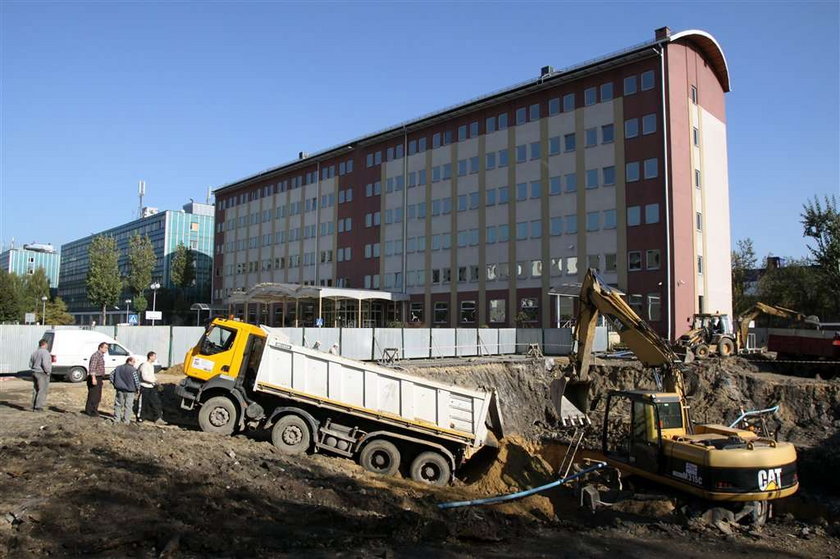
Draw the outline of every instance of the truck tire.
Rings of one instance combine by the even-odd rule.
[[[709,354],[709,347],[705,344],[698,344],[694,349],[694,354],[697,360],[702,360],[708,358]]]
[[[274,424],[271,434],[272,442],[277,449],[283,454],[288,455],[296,455],[305,453],[309,449],[312,438],[310,428],[306,420],[295,414],[288,414],[283,416]]]
[[[382,439],[376,439],[365,445],[360,454],[359,462],[362,467],[370,472],[383,475],[394,475],[398,472],[401,459],[400,453],[396,446],[389,441]]]
[[[419,454],[413,461],[410,468],[410,476],[412,480],[438,486],[444,486],[449,483],[451,476],[451,467],[449,461],[438,452],[430,451],[426,451]]]
[[[228,398],[224,396],[217,396],[209,399],[201,405],[198,416],[199,426],[205,432],[227,435],[232,435],[236,427],[237,413],[237,409],[235,404]]]
[[[727,338],[722,338],[718,344],[718,352],[721,357],[729,357],[734,353],[735,349],[735,344],[731,339]]]
[[[87,371],[82,367],[72,367],[67,373],[66,378],[72,383],[76,383],[84,381],[87,377]]]

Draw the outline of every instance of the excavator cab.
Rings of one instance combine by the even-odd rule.
[[[639,390],[631,391],[614,391],[608,394],[606,409],[606,419],[603,424],[602,447],[604,454],[609,458],[652,473],[661,473],[665,463],[665,455],[663,449],[663,439],[686,434],[685,418],[680,399],[676,394]]]

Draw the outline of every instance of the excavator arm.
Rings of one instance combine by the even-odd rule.
[[[678,366],[679,358],[664,339],[659,336],[621,297],[620,293],[608,285],[594,269],[589,269],[581,285],[579,309],[575,331],[577,350],[575,357],[575,365],[578,372],[582,374],[587,373],[591,364],[591,353],[596,325],[599,313],[609,317],[615,326],[622,341],[646,367],[660,369],[663,375],[664,391],[677,393],[683,400],[685,395],[682,373]]]
[[[753,306],[748,309],[738,317],[738,322],[736,332],[736,345],[739,350],[747,345],[746,344],[750,322],[760,315],[765,314],[791,320],[793,322],[819,325],[819,319],[814,316],[807,316],[797,311],[777,306],[770,305],[760,302],[756,302]]]

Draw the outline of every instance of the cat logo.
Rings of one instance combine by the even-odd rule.
[[[774,469],[759,470],[758,475],[758,486],[761,491],[766,491],[777,490],[781,488],[781,482],[782,472],[781,468],[772,468]]]

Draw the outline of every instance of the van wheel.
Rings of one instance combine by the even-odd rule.
[[[273,445],[283,454],[288,455],[297,455],[305,453],[309,449],[311,442],[311,432],[306,420],[297,415],[289,414],[282,417],[277,421],[272,429],[271,436]]]
[[[359,460],[360,465],[365,469],[373,473],[385,475],[395,475],[398,471],[401,459],[400,452],[394,444],[384,439],[378,439],[372,441],[366,445],[361,452]]]
[[[223,396],[216,396],[203,403],[198,414],[199,427],[205,432],[227,435],[231,435],[235,429],[237,413],[236,405],[228,398]]]
[[[73,367],[67,373],[66,377],[71,383],[76,383],[84,381],[87,377],[87,371],[82,367]]]
[[[437,452],[431,451],[426,451],[418,455],[411,464],[410,475],[413,480],[437,486],[444,486],[449,483],[451,475],[451,467],[447,459]]]

